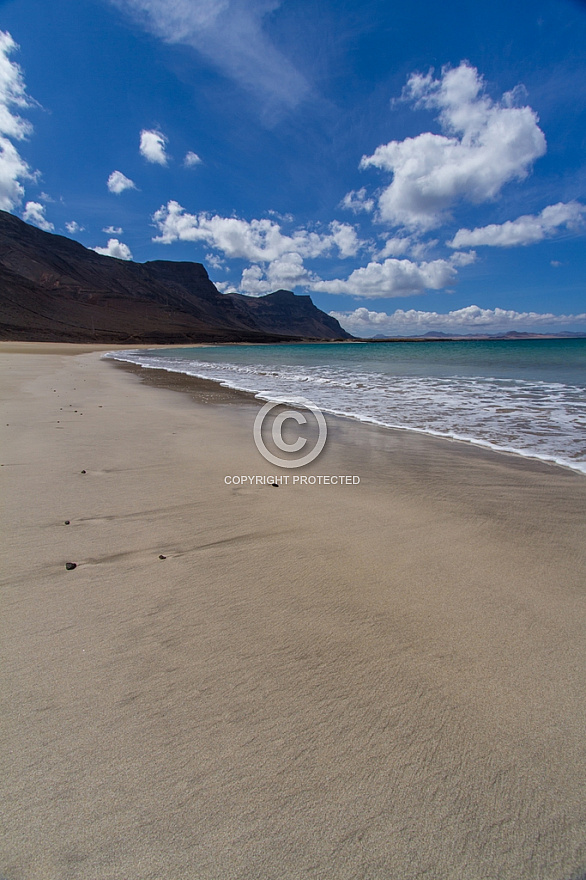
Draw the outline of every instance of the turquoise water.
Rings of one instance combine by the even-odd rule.
[[[309,400],[325,411],[386,426],[447,437],[563,464],[586,473],[586,339],[394,343],[390,344],[335,344],[222,346],[112,353],[108,356],[150,367],[188,374],[217,381],[230,387],[253,392],[261,399],[297,401]]]

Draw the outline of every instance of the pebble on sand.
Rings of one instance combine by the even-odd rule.
[[[163,560],[167,558],[165,555],[161,554],[160,554],[158,558],[161,560]]]
[[[65,567],[68,570],[72,570],[76,568],[77,566],[77,564],[72,562],[66,562]]]

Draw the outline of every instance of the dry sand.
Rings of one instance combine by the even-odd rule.
[[[331,419],[327,449],[304,473],[360,475],[359,486],[226,486],[224,475],[272,473],[254,447],[251,430],[258,403],[219,393],[210,404],[144,382],[93,352],[71,357],[39,345],[0,353],[3,406],[0,470],[5,561],[1,580],[2,728],[1,802],[3,814],[1,880],[286,880],[297,878],[403,880],[574,880],[586,873],[585,663],[585,477],[560,468],[423,437]]]

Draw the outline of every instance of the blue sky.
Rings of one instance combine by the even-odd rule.
[[[496,0],[473,3],[373,0],[75,0],[3,0],[0,11],[0,206],[44,228],[120,258],[202,261],[219,289],[257,295],[283,287],[311,295],[315,303],[357,335],[520,330],[586,331],[586,4],[574,0]]]

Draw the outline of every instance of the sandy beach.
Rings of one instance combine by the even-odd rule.
[[[226,485],[226,476],[274,474],[254,446],[251,429],[260,403],[195,381],[181,394],[155,375],[146,380],[84,346],[0,345],[2,380],[1,457],[3,556],[0,605],[2,721],[0,778],[3,821],[1,880],[416,880],[579,880],[586,877],[586,661],[586,477],[569,470],[452,442],[328,418],[329,438],[324,453],[301,473],[359,475],[355,485]]]

